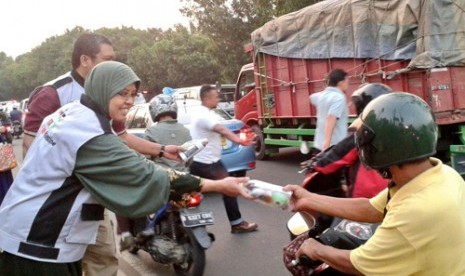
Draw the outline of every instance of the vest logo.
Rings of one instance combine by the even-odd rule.
[[[46,142],[54,146],[56,145],[56,142],[54,138],[54,134],[52,130],[61,124],[66,116],[66,115],[63,109],[59,109],[58,111],[52,114],[48,120],[43,122],[41,127],[39,131],[43,136]]]

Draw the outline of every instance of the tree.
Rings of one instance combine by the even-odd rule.
[[[95,31],[97,33],[104,35],[112,42],[116,55],[116,59],[121,62],[127,63],[129,57],[134,49],[141,46],[147,45],[151,45],[163,37],[163,32],[161,29],[153,28],[146,30],[135,29],[132,27],[124,27],[119,28],[102,28]]]
[[[164,33],[162,38],[151,45],[142,45],[135,48],[128,57],[128,64],[132,66],[137,74],[143,81],[144,88],[150,91],[154,94],[159,94],[164,86],[177,87],[192,86],[204,83],[214,83],[219,77],[219,66],[216,60],[211,58],[214,48],[214,44],[211,39],[203,35],[197,34],[190,34],[188,30],[182,26],[176,26],[175,28]]]
[[[190,30],[180,26],[164,31],[154,28],[143,30],[130,27],[112,28],[102,28],[95,31],[108,37],[112,42],[118,60],[132,66],[142,81],[142,89],[158,94],[164,86],[183,87],[217,82],[228,83],[235,82],[240,67],[252,59],[244,53],[243,46],[250,42],[250,33],[268,21],[275,17],[313,3],[313,0],[183,0],[186,6],[181,11],[191,19]],[[70,70],[71,66],[71,54],[74,42],[82,33],[90,31],[78,26],[62,34],[47,38],[41,45],[14,59],[0,52],[0,100],[8,100],[12,98],[19,100],[27,97],[34,88]]]
[[[273,18],[318,2],[318,0],[182,0],[185,4],[181,12],[191,19],[191,31],[198,32],[209,37],[215,42],[217,51],[213,56],[223,65],[221,72],[223,82],[235,82],[238,73],[242,65],[252,60],[244,53],[244,45],[250,42],[250,36],[251,32]]]

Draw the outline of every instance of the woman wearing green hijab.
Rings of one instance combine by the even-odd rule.
[[[229,178],[219,181],[208,180],[170,170],[163,169],[127,147],[113,132],[110,125],[111,120],[123,121],[133,103],[140,81],[130,67],[118,62],[103,62],[94,68],[85,82],[85,92],[80,101],[65,105],[54,113],[45,118],[16,178],[0,207],[0,253],[0,275],[81,275],[80,261],[88,244],[95,242],[99,220],[103,219],[103,211],[105,207],[120,215],[128,217],[140,217],[154,212],[164,205],[169,199],[179,199],[182,194],[196,191],[209,192],[219,192],[232,196],[248,196],[240,183],[246,182],[248,178]]]

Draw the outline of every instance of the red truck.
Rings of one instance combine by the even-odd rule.
[[[435,113],[440,132],[440,140],[438,144],[438,156],[444,160],[452,160],[452,164],[461,174],[465,173],[465,1],[437,0],[393,0],[387,1],[355,0],[324,1],[270,21],[252,33],[252,43],[245,46],[246,52],[250,53],[253,63],[243,66],[236,83],[235,100],[235,117],[249,125],[258,136],[256,155],[258,159],[264,159],[281,147],[298,146],[305,142],[312,146],[317,110],[310,104],[309,96],[324,89],[326,85],[325,77],[332,69],[341,68],[350,73],[350,88],[346,91],[348,103],[352,92],[362,84],[369,82],[380,82],[388,85],[396,91],[406,91],[419,96],[429,103]],[[351,107],[351,116],[356,114]]]

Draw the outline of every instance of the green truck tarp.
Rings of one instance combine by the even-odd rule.
[[[256,53],[260,52],[271,55],[288,58],[311,59],[346,58],[361,58],[393,60],[411,60],[409,68],[428,68],[448,66],[465,66],[465,0],[326,0],[292,13],[274,19],[252,33],[252,42]]]

